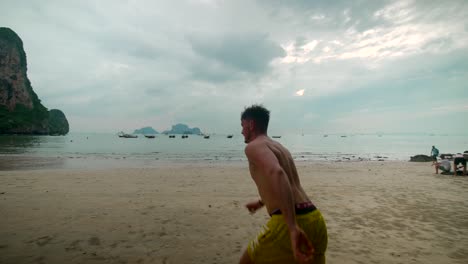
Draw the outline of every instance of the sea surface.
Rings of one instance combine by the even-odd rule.
[[[231,138],[220,134],[212,134],[208,140],[198,135],[191,135],[183,140],[179,134],[174,138],[161,134],[152,139],[147,138],[140,134],[138,138],[120,138],[115,134],[89,134],[73,133],[65,136],[32,136],[16,135],[0,136],[0,156],[2,161],[0,169],[6,169],[20,167],[32,162],[42,162],[46,168],[49,161],[60,160],[57,167],[73,167],[100,166],[96,164],[126,165],[131,164],[142,166],[150,164],[154,161],[162,162],[169,161],[173,162],[222,161],[245,161],[244,149],[245,145],[242,135],[235,135]],[[367,160],[384,161],[389,160],[406,161],[416,154],[430,154],[432,144],[437,147],[441,153],[457,153],[468,150],[468,135],[403,134],[332,134],[328,135],[318,134],[306,135],[281,135],[277,140],[289,149],[294,159],[298,161],[354,161]]]

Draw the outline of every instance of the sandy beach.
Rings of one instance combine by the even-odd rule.
[[[0,263],[236,263],[249,240],[254,238],[269,217],[264,209],[251,216],[244,207],[245,203],[258,197],[256,189],[249,175],[247,164],[243,162],[215,163],[200,163],[162,164],[155,168],[83,169],[52,169],[0,171]],[[329,231],[328,263],[468,263],[468,176],[435,175],[430,163],[387,162],[298,162],[298,168],[304,188],[325,217]]]

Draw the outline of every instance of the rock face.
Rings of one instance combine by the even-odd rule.
[[[68,122],[64,114],[59,110],[60,114],[54,110],[51,114],[41,103],[37,95],[33,90],[30,82],[27,76],[27,65],[26,56],[21,39],[15,32],[8,28],[0,27],[0,134],[65,134],[69,132]],[[54,122],[50,123],[50,117],[54,118]],[[55,121],[62,120],[59,122]]]
[[[134,134],[158,134],[158,132],[151,127],[144,127],[140,129],[136,129],[133,133]]]
[[[414,155],[416,156],[412,156],[410,159],[411,162],[429,162],[433,161],[432,157],[425,155]]]
[[[162,133],[167,134],[201,134],[201,132],[199,128],[189,128],[187,125],[183,124],[177,124],[173,126],[172,125],[172,129],[168,131],[165,131]]]

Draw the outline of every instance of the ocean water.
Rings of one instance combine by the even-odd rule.
[[[212,135],[207,139],[197,135],[191,135],[185,139],[178,135],[172,139],[165,135],[160,134],[153,139],[149,139],[140,134],[138,138],[120,138],[114,134],[84,134],[76,133],[63,136],[0,136],[0,155],[4,157],[30,157],[104,160],[108,159],[176,161],[204,161],[208,160],[231,161],[242,161],[246,160],[244,153],[245,144],[242,135],[234,135],[232,139],[220,134]],[[413,134],[384,134],[322,135],[309,135],[283,135],[277,140],[289,149],[295,160],[312,161],[382,160],[401,160],[405,161],[417,154],[430,154],[431,146],[435,145],[442,153],[456,153],[468,150],[468,135],[435,135]]]

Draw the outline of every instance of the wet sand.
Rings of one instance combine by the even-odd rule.
[[[162,163],[152,168],[78,169],[55,169],[0,171],[0,263],[236,263],[248,241],[254,237],[269,217],[264,209],[251,216],[244,208],[245,203],[258,197],[245,162],[206,163]],[[326,218],[329,234],[328,263],[468,263],[468,177],[443,175],[435,175],[430,163],[387,162],[298,162],[298,168],[304,188]]]

